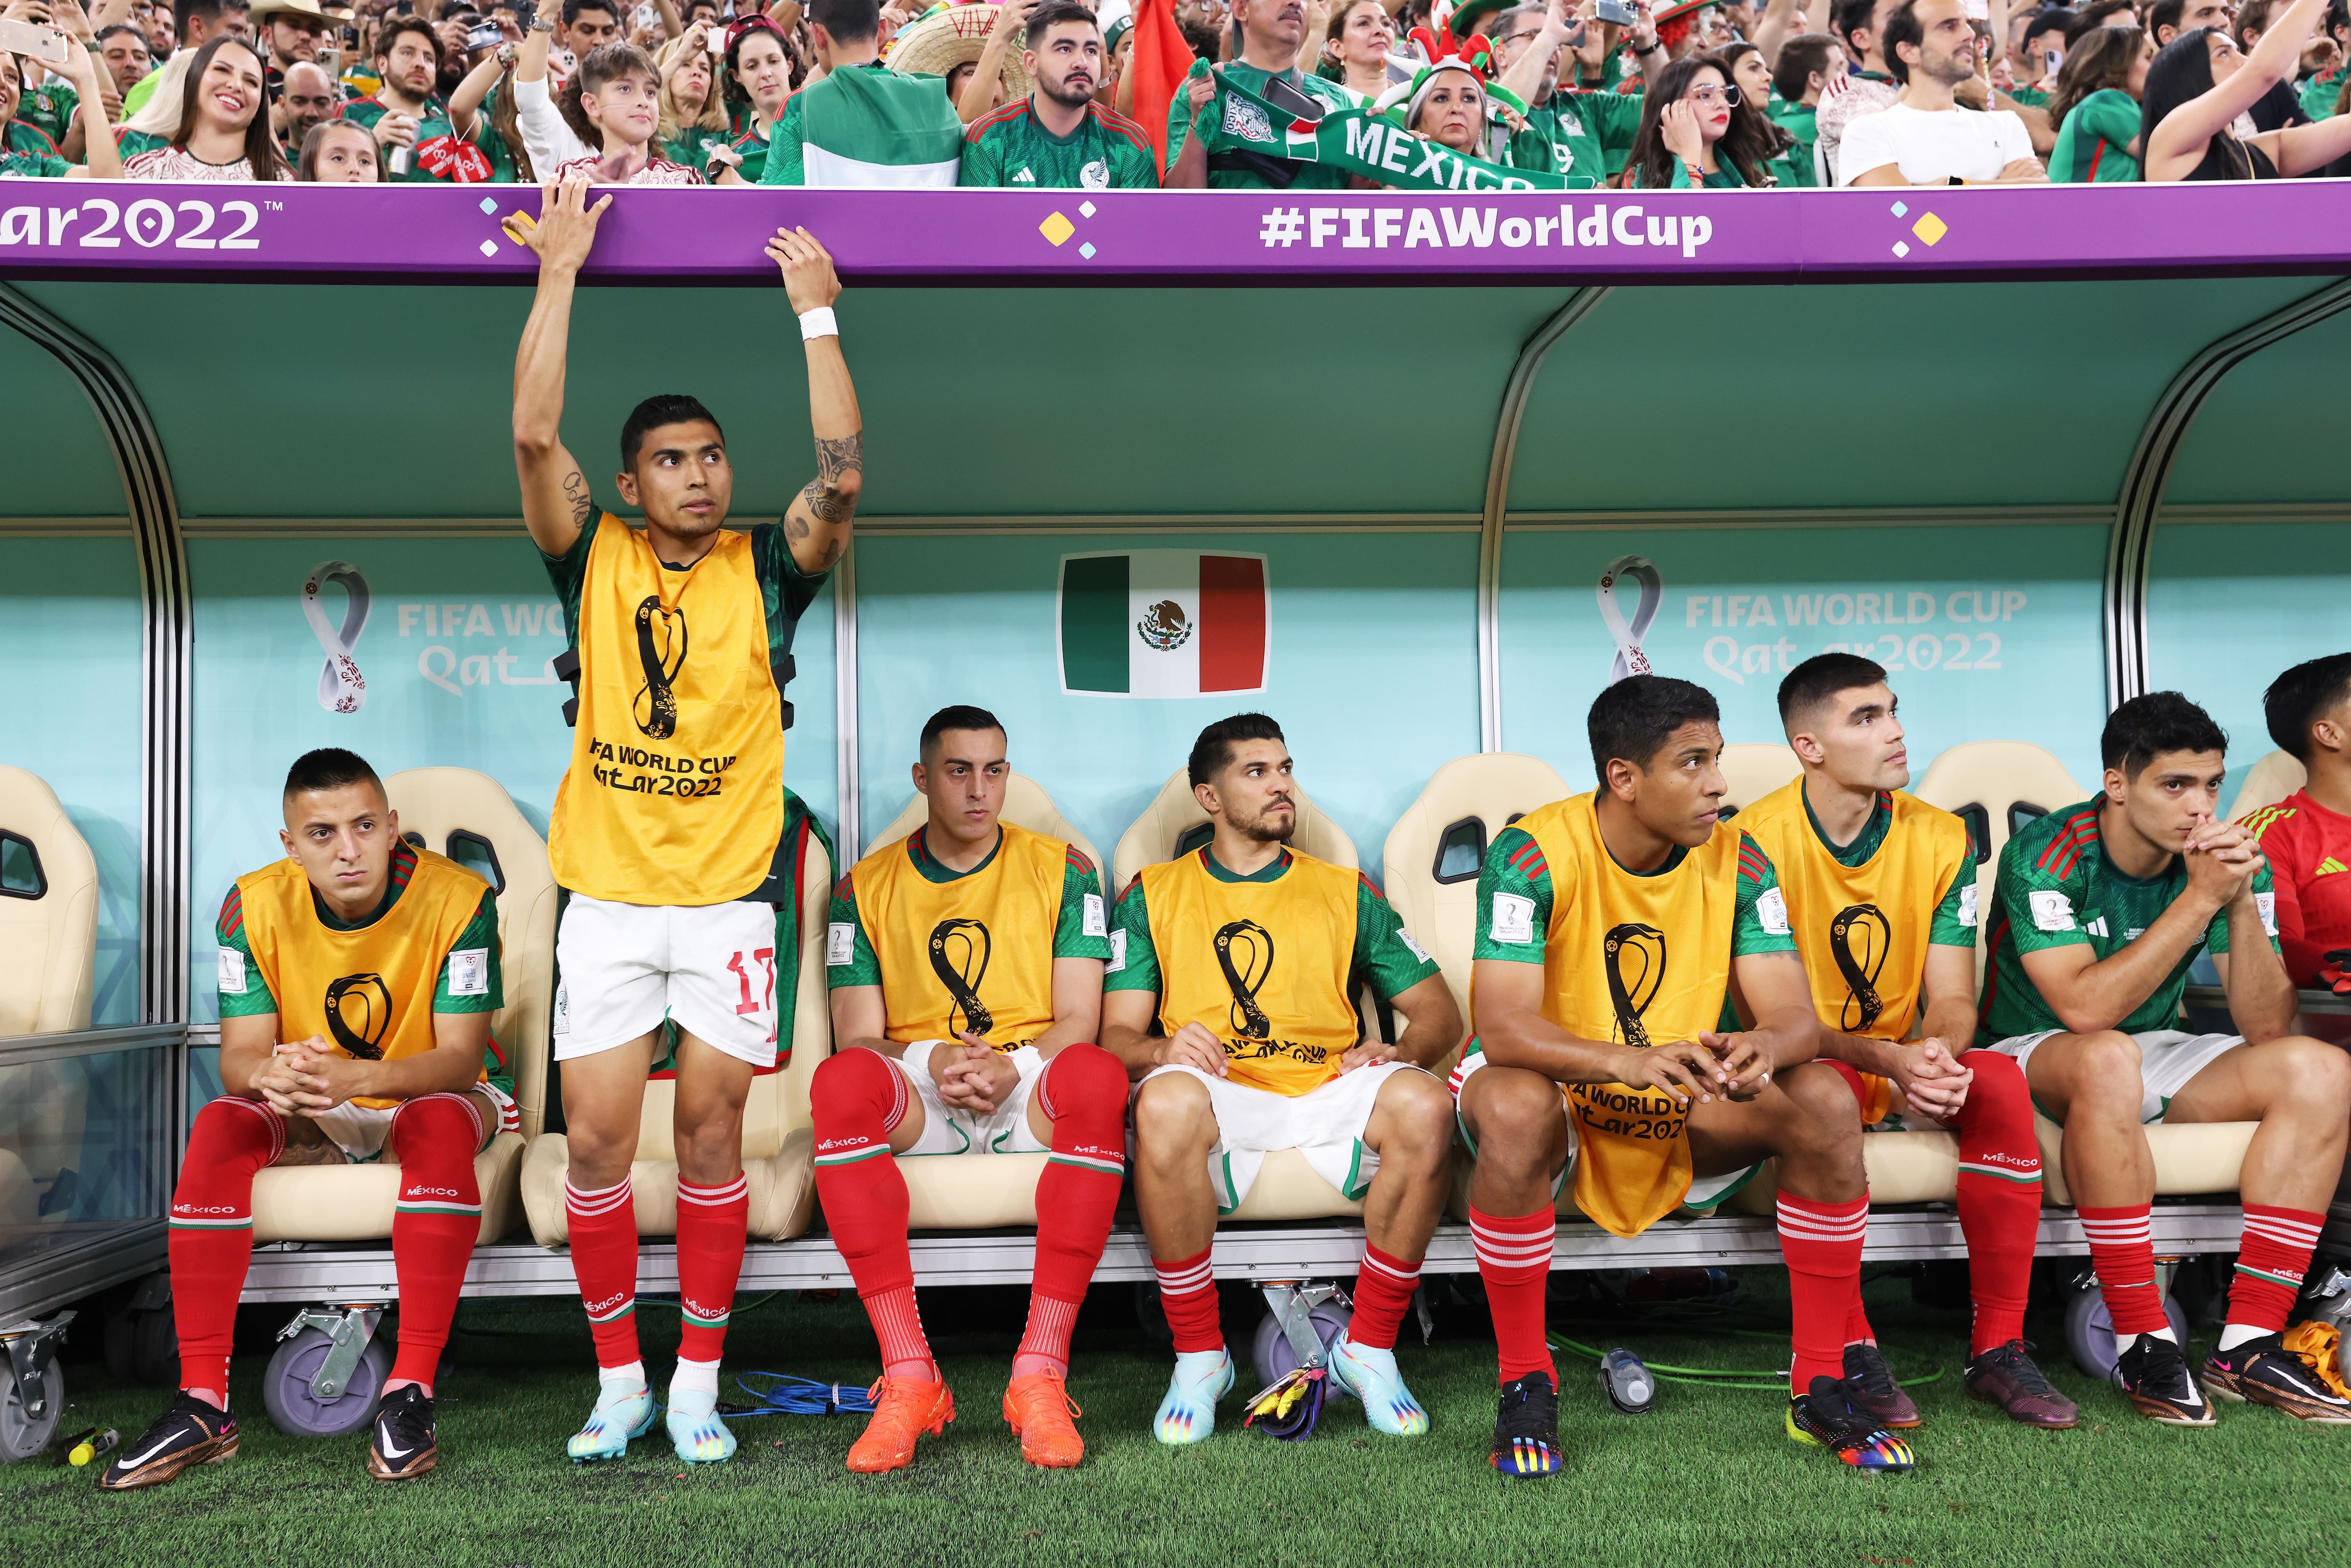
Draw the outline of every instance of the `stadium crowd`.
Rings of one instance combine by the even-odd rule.
[[[1473,188],[1726,188],[2266,178],[2351,172],[2351,0],[2102,0],[2035,7],[1995,0],[8,0],[0,64],[0,177],[726,184],[1458,190],[1468,162]]]

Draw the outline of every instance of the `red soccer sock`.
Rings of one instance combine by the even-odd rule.
[[[1350,1342],[1371,1349],[1394,1349],[1405,1313],[1420,1280],[1421,1261],[1417,1258],[1407,1262],[1367,1243],[1353,1296],[1353,1310],[1347,1335]]]
[[[2326,1216],[2323,1213],[2248,1203],[2243,1205],[2243,1228],[2226,1321],[2230,1329],[2253,1329],[2264,1333],[2283,1333]]]
[[[642,1361],[634,1316],[638,1244],[632,1183],[626,1176],[617,1186],[586,1191],[567,1181],[566,1198],[569,1246],[573,1267],[601,1368],[626,1367]]]
[[[2094,1270],[2117,1337],[2170,1330],[2156,1279],[2149,1203],[2116,1207],[2077,1207],[2077,1214],[2087,1241]]]
[[[1789,1272],[1794,1358],[1790,1379],[1794,1393],[1807,1393],[1814,1377],[1841,1378],[1844,1375],[1843,1351],[1859,1292],[1861,1260],[1868,1223],[1867,1195],[1839,1204],[1801,1198],[1782,1189],[1777,1197],[1777,1229]]]
[[[431,1398],[439,1359],[446,1343],[466,1268],[481,1228],[481,1206],[473,1161],[485,1135],[468,1095],[436,1092],[407,1102],[395,1113],[387,1139],[398,1160],[402,1181],[392,1233],[400,1305],[398,1353],[385,1388],[413,1382]]]
[[[1857,1281],[1844,1328],[1844,1344],[1876,1343],[1875,1334],[1868,1320]],[[1821,1062],[1839,1074],[1854,1095],[1858,1105],[1866,1107],[1869,1096],[1862,1073],[1851,1064],[1836,1059],[1822,1058]]]
[[[1205,1249],[1192,1257],[1176,1260],[1153,1260],[1164,1311],[1174,1337],[1174,1349],[1179,1354],[1223,1349],[1217,1293],[1211,1263],[1211,1249]]]
[[[183,1389],[207,1391],[225,1408],[236,1307],[253,1249],[251,1198],[254,1177],[284,1152],[285,1124],[277,1115],[256,1101],[224,1097],[208,1103],[194,1120],[172,1202],[168,1232],[168,1254]]]
[[[820,1062],[811,1079],[811,1115],[816,1144],[815,1181],[829,1230],[851,1271],[877,1336],[886,1375],[932,1378],[935,1373],[914,1298],[914,1283],[907,1234],[910,1198],[889,1148],[888,1134],[905,1113],[908,1088],[899,1065],[869,1050],[852,1049]]]
[[[1066,1376],[1074,1320],[1102,1255],[1123,1183],[1127,1074],[1119,1060],[1092,1043],[1072,1043],[1056,1053],[1033,1092],[1052,1127],[1052,1154],[1036,1188],[1038,1221],[1030,1317],[1012,1369],[1015,1377],[1050,1370]]]
[[[1549,1352],[1545,1330],[1546,1290],[1556,1235],[1556,1215],[1550,1207],[1521,1217],[1494,1217],[1470,1206],[1469,1216],[1479,1273],[1488,1300],[1496,1335],[1499,1382],[1504,1385],[1539,1371],[1550,1375],[1556,1389],[1557,1370]]]
[[[680,1361],[714,1362],[720,1360],[746,1249],[748,1202],[747,1176],[739,1174],[733,1181],[716,1186],[697,1186],[681,1179],[678,1185],[677,1253],[681,1299],[682,1333],[678,1354]]]
[[[2023,1072],[2013,1058],[1986,1049],[1962,1053],[1958,1061],[1975,1075],[1956,1122],[1960,1139],[1957,1204],[1967,1247],[1973,1312],[1970,1358],[2022,1337],[2043,1193],[2042,1170],[2031,1101]]]

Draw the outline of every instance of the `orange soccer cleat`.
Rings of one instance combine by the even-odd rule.
[[[849,1450],[847,1469],[859,1473],[883,1473],[909,1465],[919,1435],[938,1435],[955,1416],[952,1396],[944,1381],[883,1375],[869,1392],[877,1405],[862,1434]]]
[[[1083,1413],[1069,1396],[1061,1375],[1048,1371],[1012,1379],[1005,1392],[1002,1415],[1020,1441],[1022,1456],[1028,1463],[1042,1468],[1074,1468],[1081,1462],[1085,1447],[1071,1417]]]

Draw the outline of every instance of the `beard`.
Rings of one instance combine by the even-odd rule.
[[[1254,819],[1246,822],[1236,822],[1235,826],[1246,836],[1257,842],[1286,844],[1290,841],[1296,829],[1297,816],[1294,808],[1286,817],[1277,818],[1270,811],[1263,812]]]
[[[1084,81],[1082,86],[1074,85],[1073,78],[1066,78],[1057,83],[1040,76],[1037,79],[1038,89],[1050,100],[1065,108],[1081,108],[1091,101],[1097,84],[1091,80],[1080,78],[1074,79]]]

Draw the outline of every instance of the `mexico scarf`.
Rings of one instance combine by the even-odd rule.
[[[1566,179],[1554,173],[1516,170],[1458,153],[1402,127],[1372,110],[1326,108],[1318,120],[1280,109],[1221,76],[1214,124],[1204,128],[1209,152],[1253,152],[1268,157],[1321,163],[1404,190],[1469,192],[1505,190],[1566,190]],[[1195,75],[1210,69],[1204,60],[1194,65]]]

